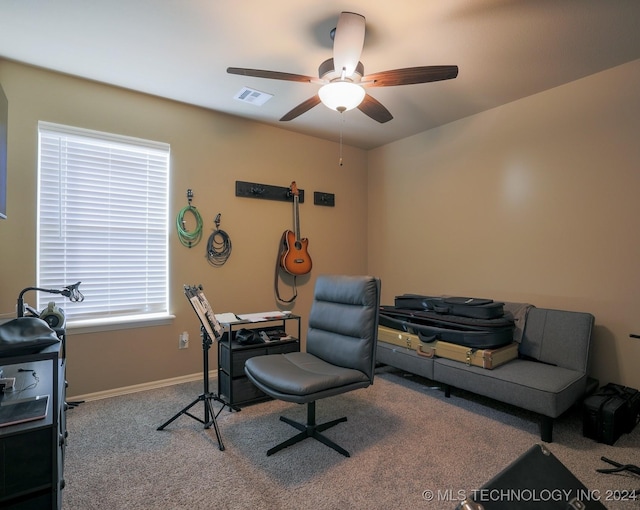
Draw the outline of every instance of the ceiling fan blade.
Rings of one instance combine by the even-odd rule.
[[[422,66],[379,72],[363,77],[361,84],[368,87],[381,87],[403,85],[416,84],[453,79],[457,77],[458,73],[458,66]]]
[[[289,121],[294,119],[312,108],[317,105],[321,103],[320,97],[316,94],[302,103],[295,107],[281,118],[280,121]]]
[[[226,71],[230,74],[272,79],[308,83],[313,81],[317,81],[317,78],[301,75],[274,71],[242,68],[232,67],[228,67]]]
[[[358,109],[371,118],[380,123],[384,123],[393,119],[392,114],[377,100],[368,94],[365,94],[365,97],[358,107]]]
[[[356,13],[348,12],[342,12],[339,17],[335,31],[333,49],[333,56],[336,74],[337,72],[340,76],[344,68],[345,77],[350,77],[354,72],[359,62],[363,47],[365,35],[365,17]]]

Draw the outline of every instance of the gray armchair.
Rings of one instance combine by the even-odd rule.
[[[266,451],[268,456],[311,436],[349,458],[348,452],[320,432],[347,420],[346,416],[320,425],[315,422],[316,401],[368,386],[373,383],[376,357],[376,345],[380,292],[380,280],[370,276],[324,276],[317,277],[307,333],[306,351],[253,357],[245,362],[245,372],[250,380],[262,391],[273,398],[300,404],[307,404],[307,424],[301,424],[281,415],[280,420],[290,424],[302,432]]]

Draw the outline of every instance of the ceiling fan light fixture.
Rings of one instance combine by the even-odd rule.
[[[365,96],[365,91],[361,86],[349,81],[335,81],[324,85],[319,89],[318,94],[322,103],[329,108],[336,111],[341,112],[347,111],[356,108],[363,100]]]

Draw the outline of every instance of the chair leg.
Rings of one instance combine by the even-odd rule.
[[[344,449],[319,432],[321,432],[339,423],[347,421],[346,417],[340,418],[320,425],[316,425],[315,420],[315,401],[307,403],[307,421],[306,425],[294,421],[281,415],[280,420],[288,424],[301,431],[300,433],[285,441],[279,444],[267,451],[267,457],[287,447],[297,443],[305,439],[310,437],[319,441],[345,456],[350,458],[350,454]]]

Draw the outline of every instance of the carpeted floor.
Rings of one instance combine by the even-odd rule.
[[[65,488],[63,492],[64,510],[113,510],[302,509],[378,509],[401,508],[454,509],[460,501],[540,441],[537,421],[532,414],[454,389],[449,400],[428,381],[389,369],[379,369],[372,387],[317,402],[318,423],[347,415],[348,421],[328,430],[325,434],[352,453],[348,459],[311,438],[267,458],[266,450],[297,432],[278,418],[281,414],[304,422],[306,407],[274,400],[245,407],[239,412],[224,411],[217,417],[226,451],[219,451],[213,428],[206,431],[198,421],[183,415],[161,432],[155,429],[200,394],[202,383],[189,383],[85,403],[67,413],[69,435],[65,458]],[[621,463],[640,464],[640,427],[620,438],[612,447],[583,438],[580,410],[574,409],[556,421],[553,442],[546,446],[609,510],[639,509],[640,501],[619,501],[627,490],[640,489],[640,477],[630,474],[598,474],[595,468],[610,467],[600,460],[602,455]],[[191,411],[202,418],[204,406],[200,403]]]

